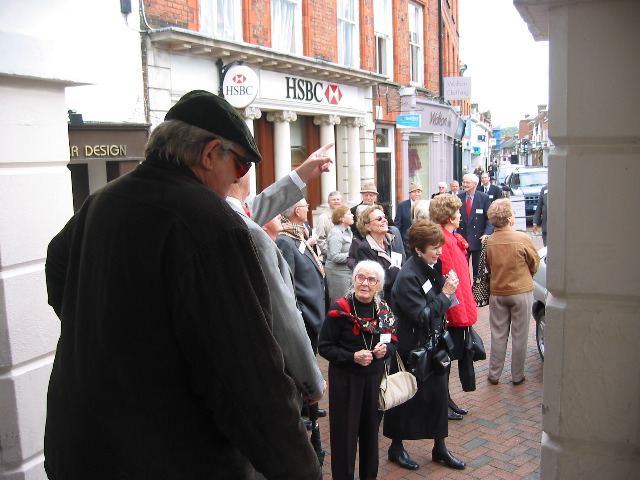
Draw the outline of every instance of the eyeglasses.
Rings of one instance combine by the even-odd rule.
[[[382,215],[372,219],[370,219],[370,223],[371,222],[377,221],[380,222],[384,220],[386,220],[386,216]]]
[[[253,164],[253,162],[249,160],[245,157],[236,152],[232,148],[226,151],[229,151],[234,155],[236,164],[236,174],[237,178],[243,177],[250,169]]]
[[[357,283],[362,284],[366,283],[371,286],[375,286],[378,282],[378,279],[375,277],[366,277],[365,275],[361,274],[357,274],[355,278]]]

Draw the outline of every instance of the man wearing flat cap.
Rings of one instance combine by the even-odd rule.
[[[49,480],[174,479],[253,479],[256,469],[268,478],[319,479],[321,469],[301,423],[295,384],[285,373],[282,354],[271,331],[270,294],[246,224],[225,201],[230,186],[262,159],[255,142],[243,119],[226,101],[206,91],[193,91],[184,96],[168,111],[164,122],[153,130],[146,148],[144,161],[132,172],[113,181],[90,196],[49,245],[45,267],[49,302],[61,320],[61,332],[48,390],[45,442],[45,467]],[[323,171],[323,159],[313,167]]]
[[[409,190],[409,199],[399,203],[394,221],[395,225],[398,229],[400,231],[401,237],[404,240],[412,223],[411,210],[411,206],[416,202],[421,201],[423,189],[422,186],[419,182],[415,181],[410,183]]]

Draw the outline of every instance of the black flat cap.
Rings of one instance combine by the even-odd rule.
[[[165,120],[178,120],[203,129],[245,147],[255,163],[261,162],[262,158],[252,135],[246,123],[235,109],[226,100],[212,93],[202,90],[194,90],[184,95],[166,114]]]

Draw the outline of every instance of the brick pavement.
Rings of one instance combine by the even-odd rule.
[[[455,362],[450,376],[450,391],[456,403],[470,412],[460,421],[450,421],[447,445],[454,455],[467,463],[466,469],[461,471],[449,469],[443,465],[431,461],[432,440],[405,441],[405,446],[410,455],[421,467],[416,471],[405,470],[387,460],[387,451],[390,441],[380,434],[380,465],[378,478],[388,480],[415,480],[427,477],[431,479],[472,479],[539,480],[543,363],[538,354],[535,338],[535,320],[531,320],[525,369],[526,383],[514,387],[510,382],[510,341],[504,370],[499,384],[495,386],[487,383],[488,360],[475,363],[477,387],[475,392],[462,392]],[[328,417],[319,419],[324,449],[327,453],[323,470],[325,480],[331,479],[330,462],[331,464]],[[488,354],[490,346],[489,309],[484,307],[479,309],[478,322],[474,327],[482,337]],[[323,375],[327,378],[327,362],[318,356]],[[531,236],[537,248],[542,246],[540,236]],[[330,413],[330,407],[326,398],[319,405]]]

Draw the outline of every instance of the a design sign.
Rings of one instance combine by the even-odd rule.
[[[249,67],[242,65],[237,65],[229,69],[226,74],[223,83],[223,90],[224,98],[233,106],[237,108],[244,108],[251,104],[255,99],[258,93],[258,88],[259,82],[256,73]]]

